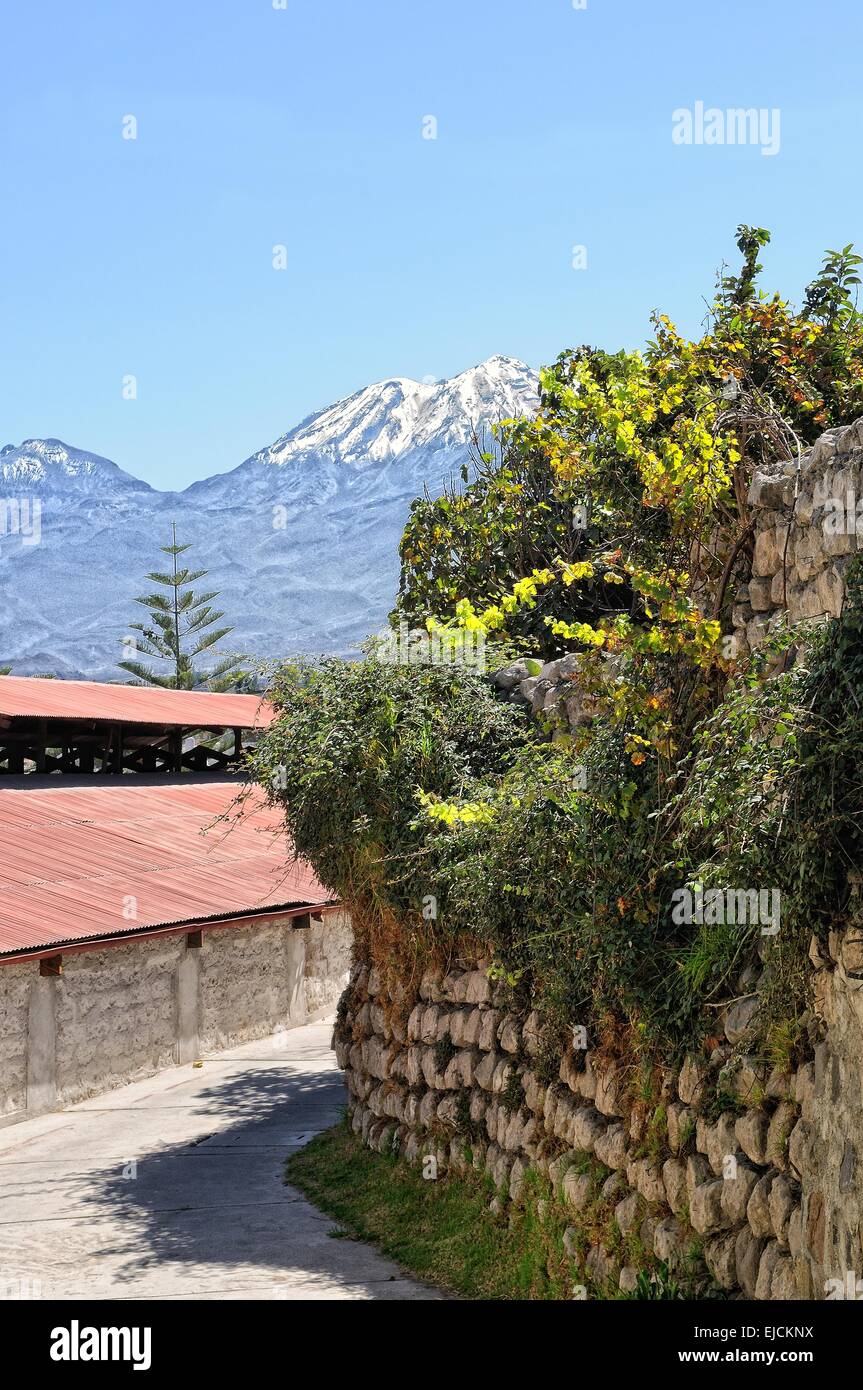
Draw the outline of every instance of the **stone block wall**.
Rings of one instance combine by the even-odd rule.
[[[803,1125],[797,1159],[804,1173],[803,1225],[811,1252],[813,1297],[828,1278],[844,1278],[846,1298],[849,1288],[856,1288],[856,1298],[863,1296],[863,1094],[863,928],[855,924],[843,932],[831,932],[827,948],[821,951],[813,939],[809,954],[815,970],[814,987],[815,1008],[825,1027],[825,1037],[815,1048],[813,1057],[797,1075]]]
[[[729,1041],[655,1078],[656,1094],[647,1104],[632,1065],[594,1049],[568,1049],[551,1080],[539,1076],[541,1040],[538,1015],[510,1013],[490,982],[484,964],[425,974],[414,996],[390,990],[376,969],[358,966],[340,1012],[335,1038],[338,1061],[345,1070],[353,1130],[371,1147],[419,1163],[433,1155],[440,1171],[480,1168],[493,1180],[495,1209],[526,1199],[525,1178],[532,1168],[547,1176],[572,1216],[566,1242],[574,1273],[596,1297],[634,1288],[640,1267],[626,1256],[636,1234],[640,1250],[674,1269],[702,1261],[707,1275],[729,1296],[766,1300],[830,1297],[828,1281],[863,1267],[860,1239],[863,1193],[855,1146],[862,1129],[863,986],[843,968],[837,943],[837,961],[819,962],[828,1035],[811,1060],[792,1073],[773,1070]],[[726,1037],[740,1037],[740,1016],[727,1010]]]
[[[346,1075],[353,1128],[371,1148],[401,1153],[411,1163],[433,1156],[440,1171],[478,1167],[492,1178],[496,1208],[528,1199],[530,1170],[545,1174],[572,1216],[565,1244],[577,1274],[600,1296],[634,1288],[639,1269],[631,1254],[681,1268],[697,1254],[714,1282],[731,1297],[764,1300],[863,1297],[863,907],[859,887],[845,930],[833,932],[826,948],[810,943],[816,1044],[795,1071],[772,1069],[746,1051],[749,1026],[758,1007],[758,969],[740,981],[718,1021],[722,1039],[708,1055],[694,1055],[653,1082],[651,1103],[640,1099],[634,1063],[591,1048],[568,1051],[548,1068],[536,1015],[517,1016],[490,983],[482,961],[464,962],[444,975],[428,972],[414,995],[405,998],[403,981],[392,992],[374,968],[358,965],[340,1013],[335,1046]],[[863,419],[824,434],[806,454],[755,475],[747,498],[753,527],[736,572],[752,574],[730,591],[736,652],[745,657],[778,625],[839,616],[849,562],[863,545]],[[497,688],[548,724],[550,731],[576,728],[593,716],[578,688],[580,655],[573,653],[544,664],[520,660],[493,675]]]
[[[844,576],[851,558],[863,547],[863,418],[850,425],[825,432],[808,452],[754,475],[747,501],[753,528],[736,568],[746,571],[751,560],[751,577],[744,582],[733,582],[730,591],[734,654],[743,658],[758,647],[780,622],[789,625],[839,616],[844,596]],[[521,660],[493,674],[499,689],[553,727],[574,729],[590,720],[591,710],[578,686],[580,655],[574,652],[542,665]],[[615,658],[605,660],[611,675],[616,671]]]
[[[798,460],[793,458],[770,471],[756,473],[749,491],[748,504],[753,524],[752,578],[734,591],[733,622],[738,654],[744,655],[761,644],[780,619],[792,625],[801,621],[834,617],[840,613],[844,592],[844,575],[851,558],[863,547],[863,507],[856,509],[863,498],[863,419],[848,426],[828,431]]]

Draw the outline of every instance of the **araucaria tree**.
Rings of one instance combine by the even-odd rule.
[[[205,570],[194,571],[180,564],[180,558],[190,547],[190,543],[177,544],[176,524],[172,522],[172,543],[159,549],[170,558],[169,570],[150,572],[146,577],[161,588],[134,600],[149,611],[150,622],[130,624],[137,654],[165,663],[166,669],[160,672],[136,657],[121,660],[118,665],[142,683],[173,689],[223,691],[239,687],[247,679],[240,667],[245,655],[235,653],[226,654],[206,670],[197,663],[205,654],[216,655],[217,644],[234,629],[229,626],[217,626],[225,614],[213,608],[212,601],[218,597],[217,590],[198,594],[192,586],[207,575]]]

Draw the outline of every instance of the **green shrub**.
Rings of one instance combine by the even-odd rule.
[[[566,352],[543,373],[539,416],[509,427],[498,459],[489,456],[465,495],[418,503],[403,538],[399,615],[416,622],[482,627],[494,662],[520,643],[549,653],[564,644],[584,649],[579,681],[594,703],[594,722],[553,742],[478,671],[458,666],[398,666],[378,658],[285,667],[270,691],[280,715],[251,756],[251,773],[281,806],[296,849],[352,911],[362,953],[401,976],[462,952],[493,955],[493,978],[506,983],[514,1006],[537,1006],[544,1020],[540,1062],[544,1076],[574,1023],[588,1027],[590,1045],[613,1043],[625,1029],[630,1053],[678,1050],[712,1034],[718,1004],[735,992],[743,969],[763,957],[761,1045],[768,1057],[787,1061],[806,1034],[808,937],[843,919],[863,844],[863,603],[853,574],[843,619],[808,637],[777,634],[766,653],[788,667],[767,681],[763,660],[727,661],[720,643],[736,586],[748,578],[746,493],[753,470],[782,460],[825,428],[863,413],[863,321],[853,302],[857,260],[849,249],[829,254],[800,311],[755,289],[765,231],[740,227],[741,271],[722,277],[704,337],[688,342],[662,314],[644,353]],[[720,888],[771,887],[781,893],[782,931],[768,940],[753,927],[678,924],[671,911],[674,890],[691,883]],[[574,533],[571,507],[586,496],[590,525]]]
[[[357,929],[377,935],[404,921],[405,948],[417,937],[433,935],[439,912],[425,824],[421,816],[421,792],[440,798],[462,798],[468,791],[481,797],[483,787],[506,774],[519,753],[539,736],[523,711],[501,700],[488,680],[471,668],[456,666],[400,666],[369,655],[356,663],[336,659],[287,665],[276,672],[269,694],[280,715],[249,756],[250,774],[282,808],[296,852],[311,862],[323,884],[353,910]]]

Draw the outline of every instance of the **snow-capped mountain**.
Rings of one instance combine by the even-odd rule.
[[[513,358],[497,356],[448,380],[432,383],[396,378],[371,385],[313,415],[231,471],[193,484],[182,493],[162,492],[131,476],[111,461],[47,438],[0,449],[0,664],[12,662],[16,673],[51,672],[67,677],[116,678],[122,638],[143,613],[133,599],[151,587],[142,576],[161,565],[158,547],[170,542],[170,521],[176,520],[180,539],[193,542],[189,562],[209,571],[207,586],[220,590],[219,605],[236,629],[227,640],[231,648],[265,659],[299,653],[350,652],[370,633],[380,630],[393,603],[398,579],[398,543],[412,500],[425,489],[438,494],[469,459],[472,438],[502,419],[533,413],[537,403],[537,374]]]
[[[154,491],[148,484],[133,477],[109,460],[68,446],[56,439],[31,439],[23,442],[19,448],[7,443],[0,451],[0,479],[4,493],[31,492],[44,498],[51,496],[66,497],[72,493],[97,499],[135,495],[151,495]]]
[[[416,496],[415,485],[431,484],[437,471],[442,481],[452,469],[454,452],[460,464],[470,446],[473,431],[536,409],[537,375],[515,359],[497,356],[451,379],[431,384],[398,377],[372,385],[309,417],[265,449],[259,451],[233,471],[192,485],[184,495],[191,497],[216,496],[247,487],[275,496],[295,479],[302,493],[308,492],[307,482],[370,490],[389,498],[393,488]]]

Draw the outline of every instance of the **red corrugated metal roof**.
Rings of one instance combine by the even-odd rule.
[[[0,954],[179,923],[194,922],[300,904],[320,905],[330,899],[308,865],[295,860],[278,813],[267,805],[259,788],[252,789],[241,806],[235,803],[243,784],[233,781],[146,783],[131,777],[111,786],[86,784],[0,788]],[[123,916],[134,901],[136,917]]]
[[[169,724],[188,727],[266,727],[274,717],[272,707],[257,695],[221,694],[198,691],[180,691],[147,686],[59,680],[30,677],[0,676],[0,716],[57,719],[75,719],[146,724]]]

